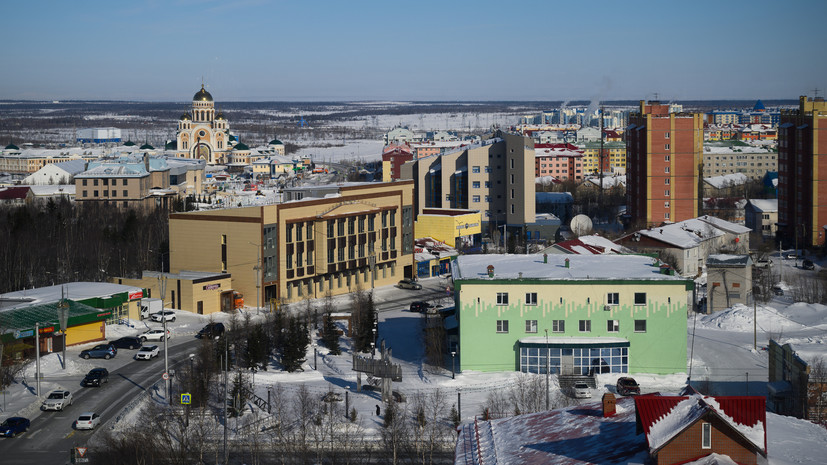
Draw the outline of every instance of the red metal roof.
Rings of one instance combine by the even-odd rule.
[[[27,197],[30,187],[26,186],[27,187],[11,187],[0,189],[0,200],[24,199]]]

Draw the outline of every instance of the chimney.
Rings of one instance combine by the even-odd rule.
[[[489,265],[487,268],[488,277],[491,278],[495,277],[494,276],[494,267],[493,265]]]
[[[544,263],[548,263],[548,255],[544,253],[543,256],[544,259]]]
[[[565,268],[570,268],[570,261],[567,257],[564,262],[565,264]]]
[[[610,417],[615,415],[616,411],[616,398],[614,394],[609,392],[603,394],[602,401],[603,417]]]

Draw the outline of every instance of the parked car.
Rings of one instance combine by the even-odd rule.
[[[811,260],[807,259],[804,259],[802,262],[802,268],[806,270],[813,270],[814,268],[814,264]]]
[[[151,329],[138,336],[144,342],[148,340],[159,341],[163,340],[164,333],[163,329],[159,328],[160,329]],[[170,332],[168,329],[166,333],[166,338],[169,339],[170,337]]]
[[[225,327],[223,323],[219,322],[210,322],[197,333],[196,337],[201,338],[217,338],[223,335],[225,331]]]
[[[592,398],[591,389],[586,383],[582,382],[578,382],[573,385],[572,391],[575,398],[581,399],[582,398]]]
[[[766,258],[762,258],[757,260],[754,262],[754,267],[759,268],[765,268],[771,266],[773,262],[771,259]]]
[[[100,358],[109,359],[115,357],[117,353],[117,349],[110,343],[106,343],[97,345],[90,349],[83,350],[79,356],[85,359],[94,358]]]
[[[410,304],[410,312],[423,313],[429,311],[427,310],[433,306],[429,303],[421,301],[415,301]]]
[[[784,254],[784,257],[788,259],[792,259],[801,258],[801,254],[800,256],[797,252],[788,252]]]
[[[162,322],[165,320],[169,322],[174,322],[176,319],[175,313],[169,310],[165,310],[165,311],[154,313],[150,316],[150,320],[158,322]]]
[[[135,360],[150,360],[155,357],[159,356],[159,347],[156,345],[145,346],[141,347],[135,355]]]
[[[397,286],[402,289],[421,290],[423,286],[415,280],[410,278],[404,278],[398,282]]]
[[[30,420],[23,417],[9,417],[0,426],[0,436],[9,437],[15,437],[16,435],[27,431],[30,425]]]
[[[616,390],[618,394],[626,396],[631,395],[640,395],[640,388],[637,382],[631,377],[620,377],[617,381],[616,386]]]
[[[93,386],[100,387],[103,383],[107,383],[109,374],[108,370],[105,368],[95,368],[90,370],[81,382],[81,385],[87,387]]]
[[[772,287],[772,291],[774,295],[779,296],[783,296],[784,294],[783,288],[777,285],[776,285]]]
[[[109,342],[117,349],[125,348],[132,350],[140,348],[142,344],[140,338],[136,337],[123,337],[116,340]]]
[[[86,429],[90,430],[95,428],[99,424],[100,420],[100,415],[96,413],[91,412],[87,412],[81,414],[76,421],[75,428],[79,430],[82,429]]]
[[[51,392],[43,402],[41,408],[43,410],[51,410],[62,411],[67,406],[71,405],[73,402],[73,397],[70,391],[57,390]]]

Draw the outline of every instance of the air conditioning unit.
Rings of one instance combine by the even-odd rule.
[[[605,305],[604,306],[604,311],[611,311],[611,306],[607,304]]]

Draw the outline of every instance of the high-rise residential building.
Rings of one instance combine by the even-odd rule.
[[[489,139],[436,155],[414,159],[404,164],[401,169],[401,179],[414,179],[416,186],[414,201],[414,210],[418,216],[427,208],[467,209],[480,211],[484,233],[489,228],[507,226],[509,230],[524,230],[525,224],[535,222],[535,151],[533,141],[528,137],[497,130]]]
[[[827,173],[827,105],[823,98],[817,97],[813,99],[801,95],[798,110],[781,111],[778,133],[778,237],[785,246],[808,246],[823,245],[825,236],[824,228],[827,223],[827,176],[823,173]]]
[[[670,112],[670,106],[656,101],[641,101],[639,112],[630,114],[630,125],[625,133],[627,146],[627,220],[633,225],[656,225],[665,222],[677,222],[699,216],[699,185],[702,168],[703,136],[703,115],[699,113],[680,113]]]

